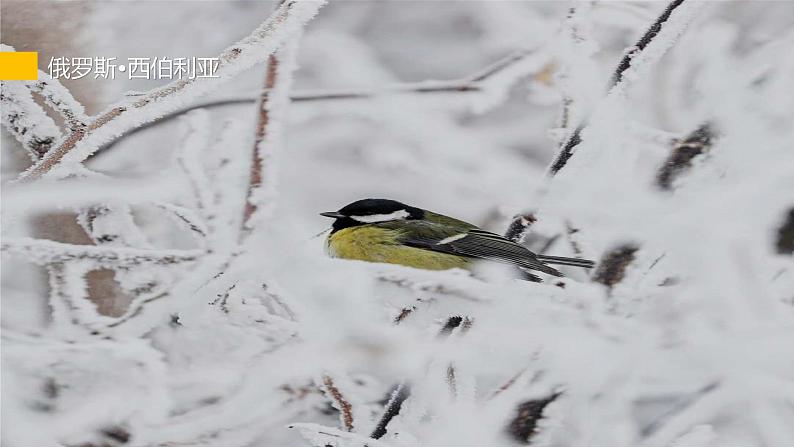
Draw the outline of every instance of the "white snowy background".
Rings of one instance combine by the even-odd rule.
[[[28,27],[48,13],[48,2],[3,4],[4,44],[53,56],[155,57],[224,56],[220,77],[167,88],[168,80],[99,80],[2,83],[2,444],[9,446],[484,446],[532,444],[547,446],[791,446],[794,442],[794,263],[791,256],[794,197],[794,4],[787,2],[685,2],[677,4],[649,45],[636,53],[616,86],[611,80],[620,62],[669,5],[661,2],[289,2],[281,7],[267,2],[81,2],[80,23],[68,28],[71,54],[58,54],[61,28],[44,31],[43,48],[32,48],[6,31]],[[598,260],[595,271],[565,270],[566,278],[534,283],[516,280],[498,270],[429,272],[394,266],[327,259],[322,246],[329,221],[317,215],[364,197],[386,197],[461,218],[502,234],[518,214],[535,217],[523,239],[534,251]],[[278,60],[263,141],[254,143],[266,60]],[[83,244],[41,233],[41,219],[57,219],[79,222],[87,235]],[[581,138],[567,164],[555,173],[549,167],[574,135]],[[112,269],[116,286],[96,289],[86,272]],[[677,170],[663,167],[683,146],[699,153]],[[248,191],[254,147],[261,158],[263,184]],[[539,421],[518,410],[552,398]],[[54,140],[49,155],[27,154],[47,135]],[[685,140],[707,122],[709,138]],[[660,171],[674,174],[661,186]]]

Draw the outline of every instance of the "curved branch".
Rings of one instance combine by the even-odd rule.
[[[126,98],[95,118],[85,129],[72,129],[70,134],[56,147],[48,151],[44,157],[19,176],[20,181],[37,179],[59,169],[64,161],[80,163],[97,150],[98,146],[112,138],[181,106],[193,97],[206,93],[219,86],[222,82],[238,74],[259,62],[262,54],[271,54],[284,42],[297,25],[305,22],[315,15],[324,2],[290,0],[283,5],[248,36],[220,54],[218,68],[216,72],[217,78],[198,78],[177,80],[147,93],[137,100],[132,101]],[[102,133],[96,131],[103,127]],[[118,118],[124,116],[123,120]]]
[[[299,90],[292,93],[289,97],[292,103],[308,103],[330,101],[360,100],[389,95],[408,94],[461,94],[484,93],[496,87],[487,83],[497,76],[503,74],[532,55],[537,54],[537,49],[522,49],[512,53],[474,74],[460,79],[445,81],[424,81],[409,83],[401,83],[373,89],[350,88],[346,89]],[[197,102],[188,106],[170,112],[152,121],[128,130],[97,150],[92,156],[96,156],[109,150],[122,135],[128,135],[159,124],[196,109],[255,103],[261,101],[261,95],[250,96],[230,97]],[[265,89],[262,93],[270,93],[270,89]]]

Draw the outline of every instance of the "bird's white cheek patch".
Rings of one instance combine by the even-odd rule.
[[[435,244],[437,245],[441,245],[450,243],[463,238],[467,236],[467,234],[463,233],[462,234],[454,235],[441,240],[440,241]]]
[[[409,216],[409,213],[405,210],[400,210],[392,213],[386,214],[379,214],[363,216],[349,216],[355,220],[364,223],[369,223],[382,222],[394,220],[403,219]]]

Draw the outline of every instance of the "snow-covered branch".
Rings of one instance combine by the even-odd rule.
[[[43,156],[55,143],[61,139],[61,131],[40,105],[35,102],[29,89],[22,82],[14,81],[3,81],[0,86],[0,111],[2,115],[2,124],[17,140],[28,153],[34,162]]]
[[[99,146],[112,138],[181,106],[198,96],[207,93],[260,61],[262,56],[274,52],[287,38],[315,15],[324,2],[289,0],[279,7],[276,12],[250,34],[218,55],[220,62],[216,72],[217,78],[203,78],[181,79],[155,89],[133,100],[126,99],[110,107],[91,121],[85,131],[73,130],[69,136],[56,147],[52,148],[43,158],[20,176],[19,180],[33,180],[52,173],[57,177],[64,177],[70,173],[66,171],[58,172],[63,162],[80,163],[96,151]]]
[[[287,110],[290,104],[289,93],[296,68],[297,46],[302,33],[294,33],[283,48],[273,54],[269,54],[263,88],[258,105],[258,110],[246,198],[242,221],[244,235],[252,231],[255,224],[268,216],[275,208],[279,153],[283,150],[283,136]]]
[[[635,45],[629,50],[619,64],[609,86],[609,92],[608,97],[623,95],[627,88],[627,83],[636,80],[664,55],[669,48],[673,46],[698,11],[704,7],[703,3],[697,1],[673,0]],[[549,169],[549,174],[554,175],[562,169],[573,155],[575,149],[581,142],[582,133],[587,123],[581,122],[567,139]]]
[[[121,247],[110,247],[66,244],[52,241],[23,238],[7,239],[2,242],[2,251],[22,256],[33,262],[44,265],[54,263],[63,263],[75,261],[85,261],[98,267],[116,268],[146,265],[180,265],[186,263],[194,262],[203,256],[204,252],[200,250],[175,250],[141,249]]]
[[[322,378],[322,388],[332,402],[333,407],[339,411],[340,415],[340,420],[345,430],[349,432],[353,431],[356,423],[353,416],[353,405],[347,400],[338,387],[331,376],[326,374]]]
[[[85,113],[83,105],[79,103],[65,87],[56,79],[49,78],[47,74],[40,70],[39,73],[39,80],[30,82],[29,89],[40,96],[45,104],[49,106],[63,118],[67,128],[73,131],[85,128],[90,118]]]
[[[511,444],[688,447],[790,444],[794,374],[791,367],[794,208],[794,126],[790,126],[792,59],[780,57],[794,42],[772,35],[779,18],[770,5],[715,6],[681,35],[703,2],[687,0],[665,5],[616,6],[606,2],[537,5],[531,2],[454,3],[440,8],[420,2],[410,8],[381,1],[364,8],[340,3],[302,36],[300,28],[320,4],[298,1],[284,4],[254,36],[225,53],[218,79],[184,81],[118,102],[97,117],[86,119],[57,84],[38,85],[46,100],[22,83],[5,83],[3,101],[9,129],[35,153],[39,136],[60,139],[38,181],[9,184],[3,191],[3,380],[4,442],[17,446],[100,445],[238,447],[303,444],[319,447],[479,447]],[[481,262],[467,270],[438,271],[327,257],[322,253],[328,223],[316,215],[362,197],[390,197],[497,231],[538,253],[600,260],[593,272],[563,265],[565,277],[543,282],[522,281],[503,266]],[[177,133],[165,125],[124,146],[139,148],[82,163],[100,145],[199,104],[195,98],[251,64],[270,59],[262,80],[252,79],[259,107],[189,112]],[[94,245],[66,244],[46,225],[30,229],[26,218],[58,210],[75,211]],[[454,80],[395,84],[396,80],[454,76],[459,63],[473,68],[514,48],[517,41],[534,50],[517,52],[470,76]],[[552,180],[542,174],[549,156],[547,139],[579,151]],[[248,5],[239,11],[208,3],[208,10],[250,20]],[[222,41],[240,30],[217,23],[210,37]],[[97,297],[125,298],[109,317]],[[199,34],[206,14],[179,23]],[[251,87],[242,82],[217,93],[231,95]],[[295,43],[300,38],[302,70],[295,71]],[[43,269],[49,274],[49,296],[37,281]],[[91,282],[97,273],[111,278],[105,288]],[[648,71],[664,53],[666,62],[650,77]],[[294,82],[321,89],[289,92]],[[164,30],[146,43],[156,44],[172,30]],[[46,114],[65,124],[64,137]],[[732,8],[756,11],[750,20]],[[348,91],[325,86],[368,86]],[[617,78],[605,97],[602,86]],[[554,124],[560,100],[563,119]]]
[[[442,81],[431,80],[389,85],[377,88],[300,89],[289,92],[289,99],[292,104],[310,105],[315,102],[368,100],[397,95],[449,95],[462,96],[471,95],[471,100],[462,102],[470,106],[481,101],[481,97],[503,98],[512,86],[528,77],[543,77],[551,66],[551,57],[543,47],[517,50],[473,74],[457,79]],[[270,94],[270,88],[264,88],[260,95],[250,96],[229,97],[199,101],[167,113],[150,122],[131,129],[102,145],[92,156],[101,154],[108,150],[122,137],[159,124],[197,109],[212,108],[238,104],[261,103],[262,94]]]

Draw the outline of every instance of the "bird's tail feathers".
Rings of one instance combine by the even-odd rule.
[[[519,266],[523,269],[538,271],[554,276],[559,277],[565,276],[560,272],[554,268],[536,260],[531,261],[533,262],[528,262]]]
[[[537,259],[542,262],[547,264],[560,265],[579,267],[588,268],[593,268],[595,264],[594,261],[583,259],[573,258],[567,257],[563,257],[544,255],[536,255]]]

